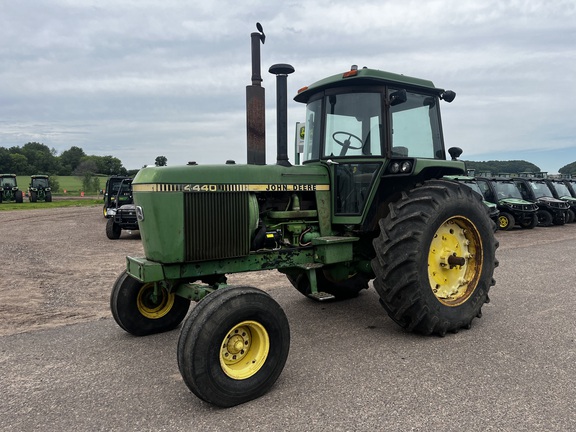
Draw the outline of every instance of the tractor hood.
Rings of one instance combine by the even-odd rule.
[[[522,199],[514,198],[505,198],[498,201],[502,205],[532,205],[533,203],[526,201]]]
[[[552,197],[545,196],[537,198],[537,201],[540,203],[551,204],[564,203],[564,201]]]
[[[149,191],[199,192],[238,191],[295,191],[304,190],[308,191],[321,190],[328,190],[329,178],[327,167],[320,165],[293,166],[287,167],[276,165],[253,165],[227,164],[225,165],[194,165],[167,167],[154,167],[141,169],[134,179],[132,185],[134,193]],[[323,187],[318,189],[319,184]]]

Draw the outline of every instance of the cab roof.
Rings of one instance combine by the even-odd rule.
[[[429,92],[440,95],[445,89],[436,88],[432,81],[421,79],[399,74],[369,68],[355,69],[353,65],[350,71],[338,74],[325,78],[299,90],[294,100],[298,102],[305,102],[314,94],[325,89],[345,86],[380,85],[395,85],[404,88],[410,88]]]

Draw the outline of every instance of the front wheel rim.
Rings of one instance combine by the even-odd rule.
[[[145,317],[151,319],[158,319],[163,317],[169,313],[175,301],[175,293],[169,293],[163,288],[159,290],[159,292],[155,293],[154,284],[149,283],[142,286],[138,293],[137,300],[137,307],[139,312]]]
[[[477,286],[481,271],[483,255],[481,238],[477,229],[473,222],[463,216],[457,216],[448,219],[439,227],[433,237],[428,254],[428,274],[430,286],[435,297],[444,305],[452,307],[461,305],[469,299]]]
[[[226,335],[222,342],[220,352],[220,364],[225,374],[231,378],[237,380],[241,380],[246,379],[256,374],[263,366],[268,356],[270,348],[270,342],[268,333],[262,324],[255,321],[243,321],[232,328]]]

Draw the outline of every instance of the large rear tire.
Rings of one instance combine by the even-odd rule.
[[[290,336],[288,320],[280,305],[265,292],[251,287],[229,287],[216,290],[198,303],[184,323],[178,343],[178,366],[185,383],[196,396],[209,403],[222,407],[231,407],[260,397],[270,389],[276,381],[284,367],[289,352]]]
[[[473,318],[481,316],[481,308],[488,299],[488,291],[494,283],[493,272],[498,263],[494,252],[499,245],[494,236],[493,225],[479,196],[469,188],[447,181],[433,180],[402,194],[400,199],[390,205],[390,213],[380,221],[381,233],[373,242],[377,258],[372,260],[372,267],[376,275],[374,285],[383,306],[393,320],[405,329],[419,333],[444,335],[448,332],[456,332],[461,328],[470,328]]]
[[[182,321],[188,312],[190,300],[168,292],[165,288],[160,288],[159,293],[154,293],[154,283],[143,283],[130,276],[127,272],[123,271],[116,280],[111,295],[110,304],[112,315],[119,326],[132,335],[141,336],[168,331],[177,327]]]

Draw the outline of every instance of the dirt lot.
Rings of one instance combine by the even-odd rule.
[[[105,234],[106,219],[102,217],[102,207],[96,206],[42,210],[0,211],[0,313],[1,319],[0,336],[33,330],[110,317],[109,298],[112,286],[117,276],[125,267],[125,255],[143,256],[143,250],[138,231],[131,233],[123,231],[120,239],[115,241],[108,239]],[[229,278],[229,283],[243,283],[261,287],[287,283],[286,279],[276,272],[262,272],[237,275]]]
[[[105,234],[105,220],[100,206],[41,210],[4,211],[0,212],[0,309],[1,319],[0,336],[80,322],[90,321],[111,317],[109,306],[109,296],[115,279],[125,268],[126,255],[143,256],[143,250],[138,231],[131,233],[123,231],[120,240],[109,240]],[[529,231],[517,229],[512,231],[497,233],[501,253],[506,249],[520,247],[537,247],[552,241],[560,234],[565,238],[576,238],[576,224],[562,227],[538,228]],[[227,278],[230,284],[244,284],[265,289],[281,286],[292,289],[284,276],[275,271],[266,271],[231,275]]]

